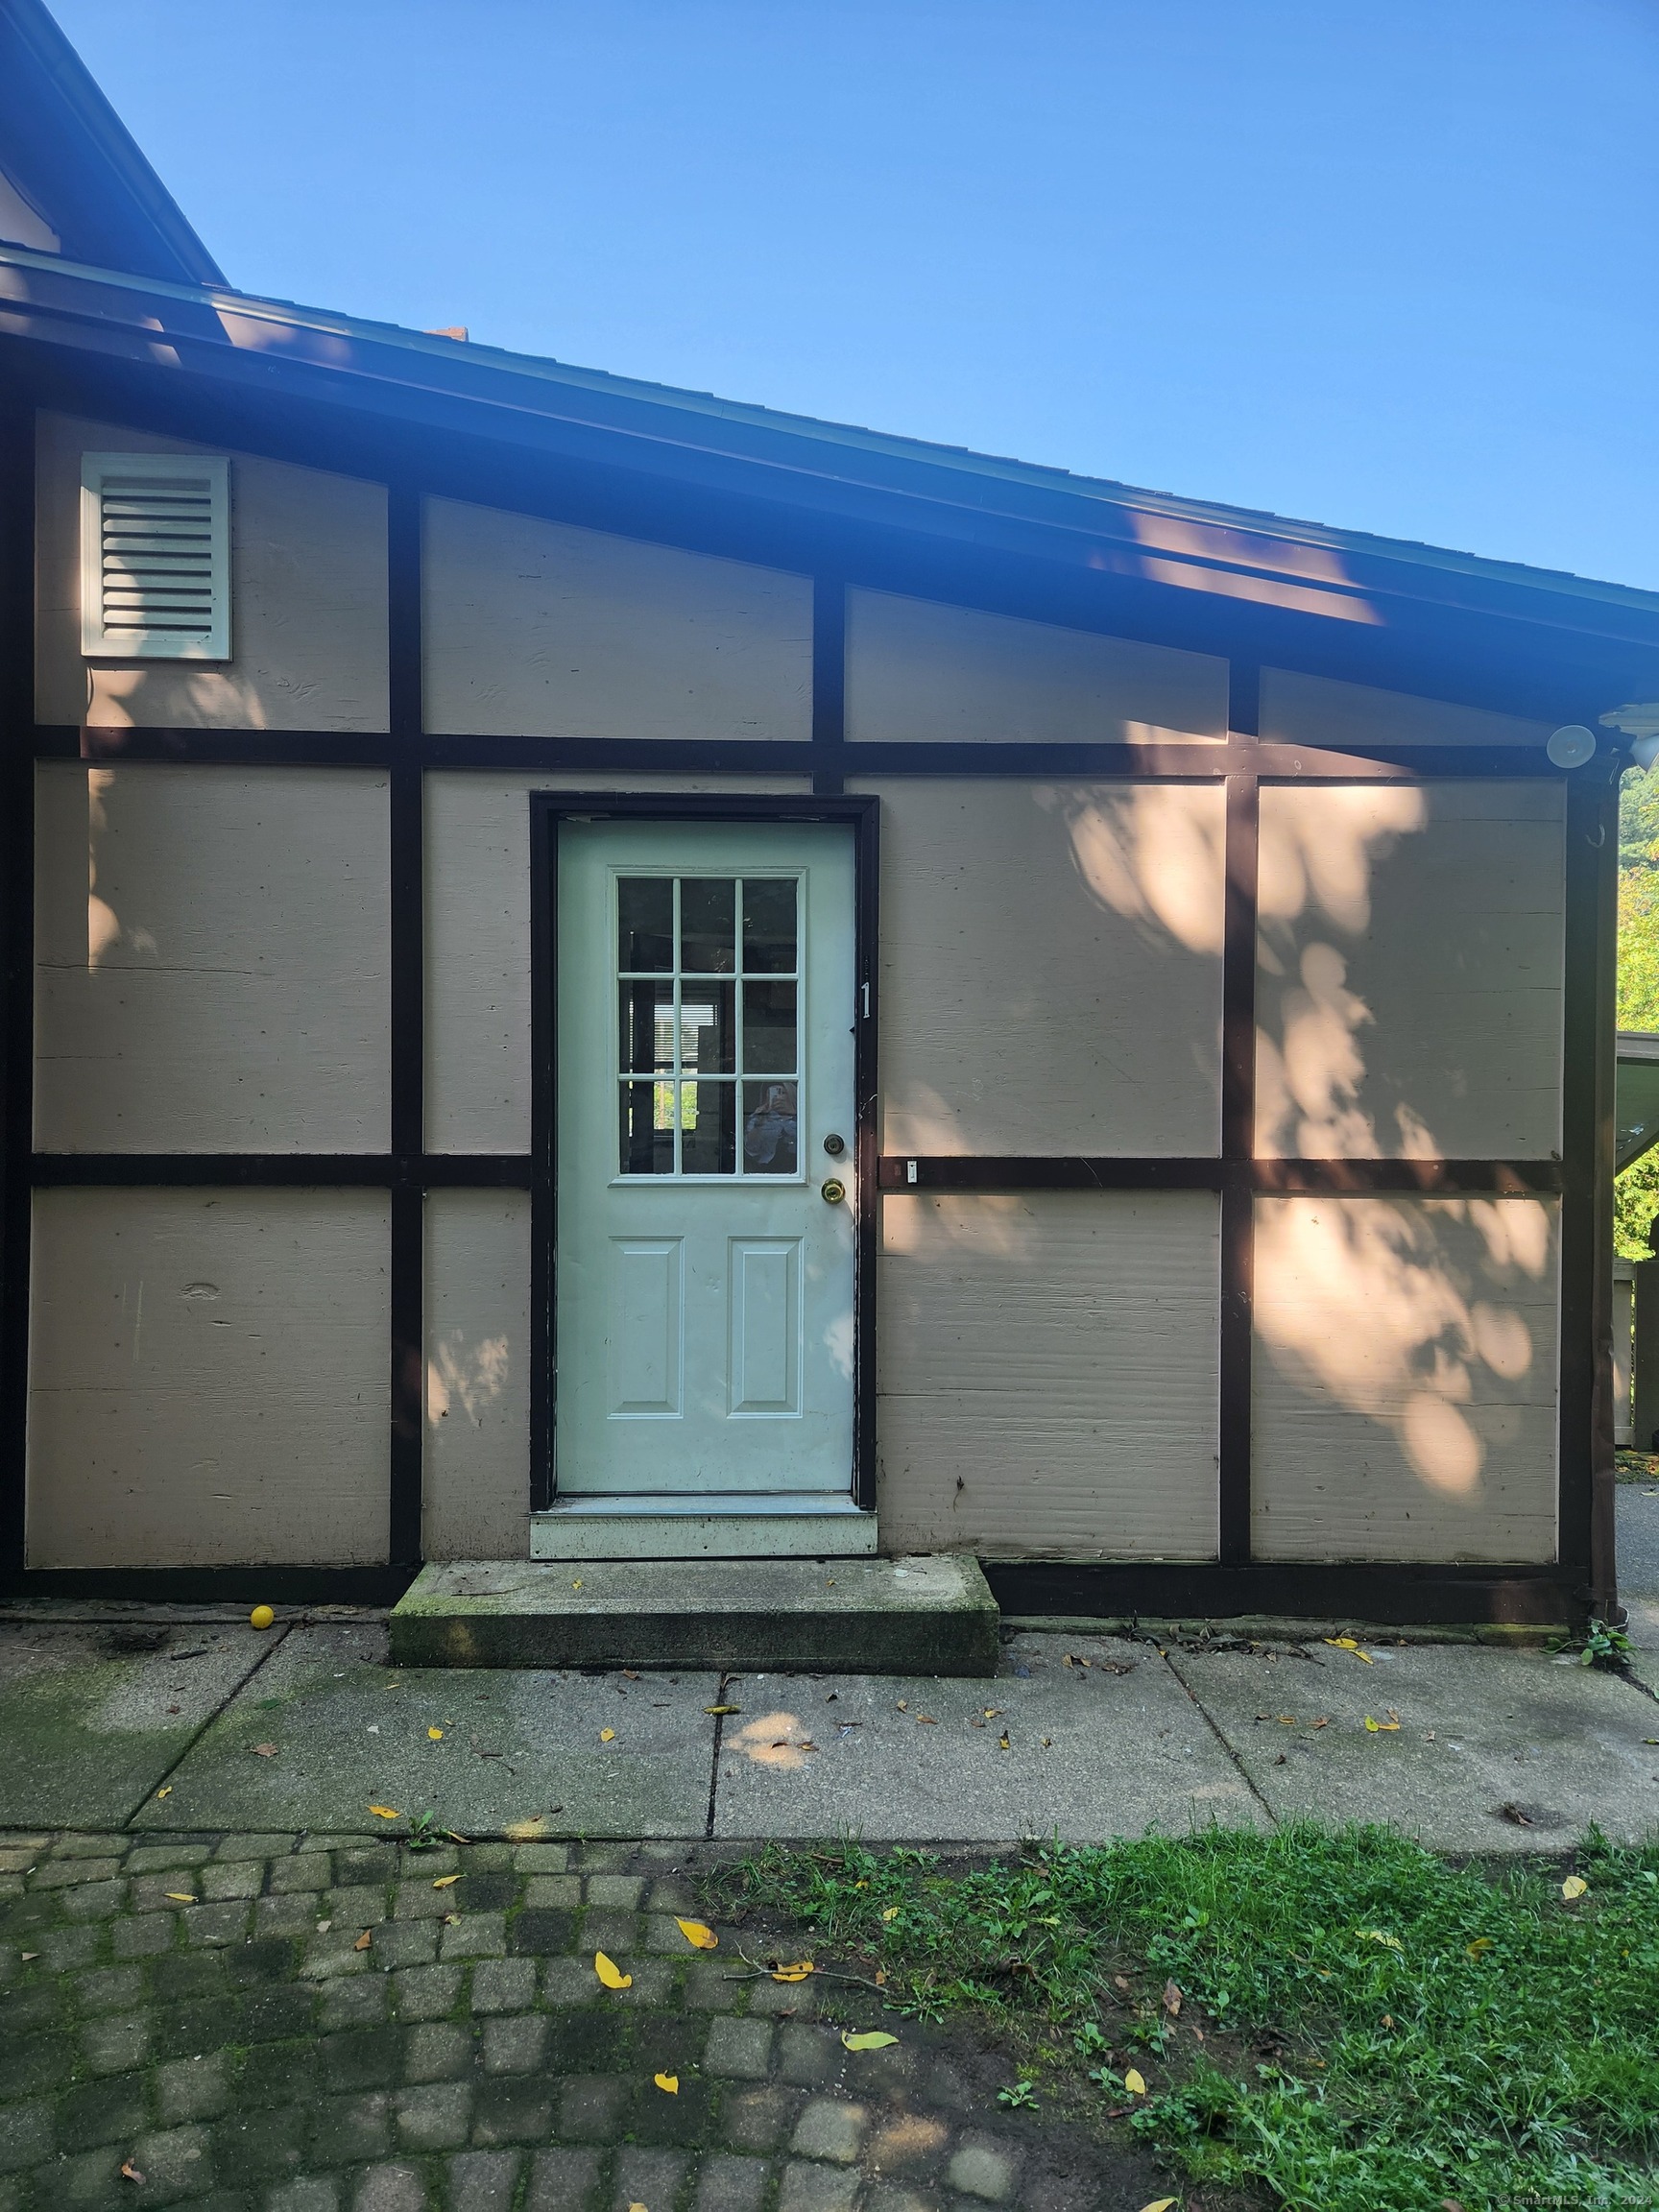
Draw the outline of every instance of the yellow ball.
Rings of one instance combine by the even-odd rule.
[[[261,1603],[255,1606],[250,1614],[250,1624],[257,1629],[265,1629],[273,1624],[275,1617],[273,1609],[270,1605]]]

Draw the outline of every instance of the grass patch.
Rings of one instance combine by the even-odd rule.
[[[885,1973],[889,2004],[931,2018],[972,2008],[1038,2047],[1070,2052],[1050,2072],[1082,2082],[1195,2180],[1267,2189],[1298,2212],[1432,2212],[1446,2200],[1470,2212],[1515,2203],[1654,2205],[1659,2190],[1649,2163],[1659,2146],[1659,1847],[1615,1848],[1593,1835],[1568,1869],[1453,1867],[1387,1829],[1294,1826],[1267,1836],[1223,1831],[1088,1848],[1032,1847],[1019,1862],[962,1872],[920,1851],[773,1847],[723,1872],[729,1906],[785,1913],[814,1928],[820,1963],[858,1960]],[[1146,2081],[1143,2100],[1122,2087],[1129,2066]],[[1166,1980],[1181,1991],[1178,2020],[1163,2003]],[[1570,1870],[1589,1886],[1570,1901],[1561,1888]]]

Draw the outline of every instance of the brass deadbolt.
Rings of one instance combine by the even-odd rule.
[[[834,1178],[826,1180],[821,1186],[821,1195],[828,1204],[840,1204],[846,1198],[846,1187],[841,1180]]]

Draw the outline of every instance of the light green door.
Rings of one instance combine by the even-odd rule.
[[[851,832],[836,826],[565,822],[559,830],[555,1474],[559,1496],[709,1496],[850,1492],[854,1436],[854,858]]]

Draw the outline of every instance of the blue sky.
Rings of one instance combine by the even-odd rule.
[[[58,17],[235,284],[417,327],[466,323],[475,339],[582,364],[1172,491],[1659,588],[1659,0],[55,0]]]

